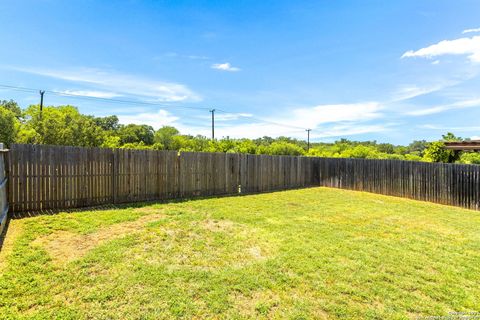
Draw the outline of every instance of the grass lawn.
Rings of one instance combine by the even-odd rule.
[[[444,315],[452,311],[480,311],[480,212],[365,193],[325,188],[308,189],[239,197],[230,197],[161,204],[151,204],[115,209],[42,216],[11,221],[5,243],[0,254],[0,318],[89,318],[100,319],[223,318],[232,319],[255,318],[331,319],[342,318],[399,319],[431,315]]]

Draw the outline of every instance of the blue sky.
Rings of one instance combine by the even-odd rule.
[[[402,0],[396,1],[112,1],[2,0],[0,4],[0,84],[67,93],[68,97],[46,92],[45,104],[73,104],[86,114],[103,115],[117,114],[123,123],[145,123],[153,126],[174,125],[184,133],[210,135],[209,108],[217,108],[227,113],[217,113],[216,136],[249,137],[286,135],[301,138],[306,136],[304,129],[311,128],[313,141],[331,141],[342,138],[388,142],[404,144],[416,139],[434,140],[449,130],[463,137],[480,137],[480,1]],[[0,88],[0,99],[15,99],[24,107],[39,101],[39,94]],[[129,105],[71,96],[77,95],[135,101]]]

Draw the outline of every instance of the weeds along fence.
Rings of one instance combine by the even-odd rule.
[[[319,184],[317,168],[318,159],[303,157],[255,155],[220,153],[200,153],[167,151],[112,149],[13,144],[9,152],[9,192],[10,212],[33,212],[109,204],[156,200],[245,193],[251,193],[314,186]]]
[[[323,186],[355,190],[363,191],[426,201],[478,210],[480,209],[480,165],[468,165],[418,162],[393,160],[352,159],[336,158],[321,158],[317,161],[319,176],[319,184]]]

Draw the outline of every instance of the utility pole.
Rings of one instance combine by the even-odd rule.
[[[39,91],[40,95],[40,112],[42,112],[43,108],[43,100],[45,91],[43,90],[41,90]]]
[[[214,114],[216,110],[215,109],[211,109],[210,111],[212,115],[211,118],[212,135],[212,140],[216,139],[215,138],[214,131]]]
[[[310,131],[313,129],[306,129],[307,133],[307,152],[309,151],[310,147]]]

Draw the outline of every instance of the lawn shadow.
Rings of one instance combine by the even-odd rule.
[[[42,215],[55,215],[59,213],[72,213],[90,211],[94,210],[96,211],[120,209],[139,208],[156,204],[180,203],[192,201],[196,201],[209,199],[231,197],[241,197],[285,191],[295,190],[318,187],[317,185],[313,186],[285,189],[278,189],[259,192],[247,192],[231,194],[222,194],[203,196],[194,196],[181,198],[167,199],[159,199],[135,202],[122,203],[80,207],[74,208],[54,209],[50,209],[31,211],[18,212],[10,213],[10,219],[21,219],[34,217]],[[7,229],[6,225],[5,229]]]
[[[6,236],[10,221],[10,220],[7,216],[6,222],[2,231],[1,233],[0,231],[0,253],[3,247],[4,242],[6,238]]]

